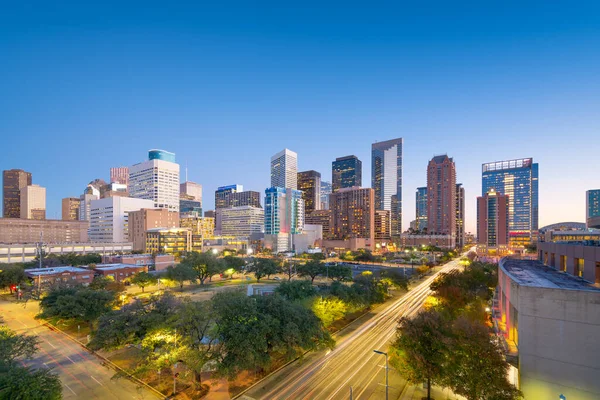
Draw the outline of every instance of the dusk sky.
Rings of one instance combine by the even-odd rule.
[[[270,184],[269,157],[286,147],[299,154],[299,170],[319,170],[325,180],[331,180],[331,162],[337,157],[354,154],[363,161],[363,186],[370,186],[371,166],[370,143],[404,137],[403,229],[415,218],[415,188],[426,184],[426,164],[433,155],[446,153],[456,161],[458,181],[466,187],[467,231],[475,232],[476,217],[475,197],[481,194],[481,163],[530,156],[540,165],[540,226],[562,221],[585,221],[585,190],[600,188],[600,2],[571,2],[492,4],[478,1],[465,6],[446,1],[421,7],[403,5],[303,2],[301,8],[287,8],[284,2],[263,3],[209,2],[220,6],[178,6],[173,2],[125,2],[92,6],[83,2],[4,6],[0,15],[0,132],[3,144],[0,169],[22,168],[33,173],[33,182],[47,188],[48,218],[60,218],[60,198],[80,195],[88,182],[98,177],[108,180],[110,166],[128,166],[146,160],[148,148],[160,148],[175,152],[183,172],[187,163],[189,179],[204,186],[204,209],[214,208],[214,190],[219,186],[237,183],[261,192]]]

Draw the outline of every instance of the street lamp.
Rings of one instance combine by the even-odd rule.
[[[248,256],[252,255],[253,251],[253,249],[249,248],[247,250],[247,254]]]
[[[212,251],[213,255],[217,255],[218,254],[218,250],[215,248],[213,248]]]
[[[386,375],[385,377],[386,381],[385,385],[386,389],[386,400],[388,400],[388,391],[389,387],[388,374],[389,369],[388,362],[388,353],[377,350],[373,350],[375,353],[386,356],[385,357],[386,363],[385,370],[386,368]]]

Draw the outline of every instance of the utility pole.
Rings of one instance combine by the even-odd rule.
[[[385,378],[386,396],[385,395],[386,400],[388,400],[389,385],[388,374],[389,370],[388,361],[388,356],[387,352],[385,352],[377,350],[372,350],[376,353],[385,356],[386,362],[385,368],[386,372]]]

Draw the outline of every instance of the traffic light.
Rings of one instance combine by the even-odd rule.
[[[14,291],[16,290],[16,285],[12,284],[14,285],[11,285],[11,290]]]

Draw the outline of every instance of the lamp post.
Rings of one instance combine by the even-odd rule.
[[[377,350],[372,350],[376,353],[385,356],[386,364],[385,368],[386,372],[385,378],[386,396],[385,395],[386,400],[388,400],[389,385],[388,374],[389,369],[388,362],[388,353]]]

